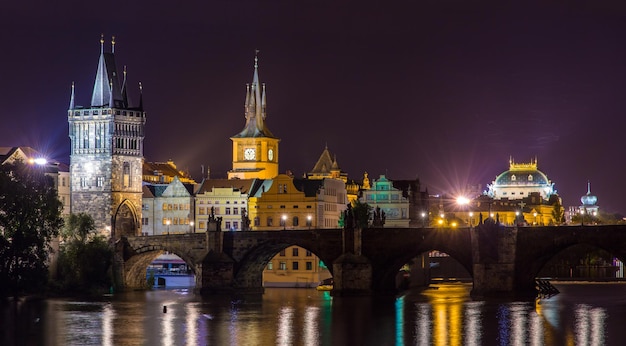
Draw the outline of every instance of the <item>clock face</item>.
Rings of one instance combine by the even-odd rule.
[[[273,160],[274,156],[274,154],[273,149],[269,149],[268,152],[268,158],[271,162]]]
[[[244,159],[249,160],[255,160],[256,156],[256,153],[254,148],[246,148],[244,151]]]

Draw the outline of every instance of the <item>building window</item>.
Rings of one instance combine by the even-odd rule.
[[[273,270],[273,262],[271,261],[269,262],[268,262],[267,266],[267,270]]]
[[[66,180],[64,176],[62,179],[62,186],[65,187],[66,185]]]
[[[307,257],[311,257],[312,256],[312,252],[308,250],[306,250],[306,255]]]
[[[254,226],[260,226],[260,219],[258,216],[254,218]]]
[[[82,188],[86,188],[88,187],[87,178],[85,177],[81,177],[80,180],[80,184]]]
[[[286,227],[286,217],[285,219],[281,218],[280,219],[280,226],[282,227]]]
[[[297,257],[299,254],[299,249],[297,247],[293,247],[295,248],[292,248],[292,256]]]
[[[299,262],[295,261],[293,261],[292,264],[292,270],[298,270],[299,268]]]
[[[130,187],[131,185],[130,169],[130,165],[128,162],[124,162],[123,165],[123,187]]]
[[[270,217],[267,217],[267,226],[273,226],[273,219],[270,215]]]
[[[199,222],[199,224],[198,228],[200,229],[204,229],[206,228],[205,226],[205,222],[203,221],[201,222]]]
[[[533,181],[533,176],[531,175],[528,176],[528,181]]]
[[[234,215],[238,215],[239,213],[239,208],[235,207],[233,209],[233,213]]]
[[[279,264],[279,270],[287,270],[286,262],[281,261]]]
[[[200,215],[205,215],[205,209],[204,207],[200,207],[198,208],[199,214]]]
[[[296,216],[294,216],[292,220],[293,224],[293,226],[298,226],[299,224],[299,218]]]
[[[225,210],[225,214],[227,215],[231,215],[231,209],[230,207],[226,207]]]
[[[285,249],[284,249],[280,251],[279,255],[283,257],[287,254],[286,253]]]
[[[312,263],[311,261],[307,261],[305,265],[306,265],[306,270],[310,271],[311,269],[312,271]]]
[[[225,228],[230,230],[231,228],[231,223],[230,221],[226,221],[225,224]]]
[[[235,230],[239,228],[239,225],[237,221],[234,221],[233,224],[233,230]]]

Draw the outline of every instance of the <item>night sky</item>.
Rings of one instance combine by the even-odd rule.
[[[252,81],[254,51],[259,48],[260,79],[267,84],[268,127],[280,139],[280,172],[291,170],[297,177],[311,170],[326,145],[337,158],[340,168],[356,180],[367,170],[371,179],[385,173],[390,179],[420,179],[430,193],[459,194],[467,184],[487,184],[508,167],[509,156],[519,163],[538,158],[539,168],[553,181],[566,206],[579,205],[588,180],[602,210],[626,213],[626,162],[624,155],[626,128],[626,6],[619,1],[585,1],[575,5],[549,0],[513,5],[500,1],[475,3],[471,1],[328,1],[324,0],[208,1],[24,1],[3,1],[0,5],[0,115],[0,146],[32,146],[59,161],[70,163],[67,115],[71,83],[76,83],[76,104],[89,106],[100,49],[100,34],[104,32],[107,51],[115,34],[118,71],[127,65],[130,86],[143,82],[144,107],[147,112],[145,156],[148,161],[172,160],[200,181],[200,165],[210,166],[212,178],[223,178],[231,167],[231,137],[244,127],[245,84]],[[130,98],[138,102],[138,86]]]

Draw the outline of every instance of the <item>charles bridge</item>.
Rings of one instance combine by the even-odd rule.
[[[622,261],[626,260],[626,225],[586,226],[506,227],[494,224],[484,224],[471,228],[401,228],[331,229],[223,232],[218,230],[204,233],[132,237],[124,237],[116,242],[115,279],[119,289],[138,289],[146,287],[146,269],[150,262],[165,250],[180,256],[192,269],[196,277],[196,288],[203,294],[234,292],[262,293],[262,272],[269,260],[286,247],[296,245],[311,251],[327,264],[334,278],[333,295],[357,295],[395,292],[395,278],[401,267],[412,259],[434,250],[445,252],[460,263],[473,277],[472,296],[535,296],[535,278],[544,265],[558,253],[574,245],[587,244],[607,251]]]

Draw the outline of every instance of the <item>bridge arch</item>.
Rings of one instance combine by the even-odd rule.
[[[269,261],[282,251],[294,245],[309,251],[327,265],[329,271],[332,275],[332,264],[336,257],[330,256],[320,248],[319,244],[315,244],[305,241],[295,241],[292,239],[270,239],[261,242],[247,251],[245,256],[240,259],[235,270],[234,283],[235,287],[256,287],[261,288],[263,285],[263,273]],[[341,254],[335,254],[337,257]]]
[[[174,254],[181,258],[191,270],[196,278],[196,287],[200,287],[198,286],[200,270],[196,258],[187,250],[179,244],[175,242],[171,243],[160,241],[156,241],[155,237],[139,237],[134,239],[133,244],[129,244],[132,251],[128,251],[125,257],[123,271],[124,286],[128,288],[141,289],[148,288],[146,273],[148,266],[159,256],[167,252]]]

